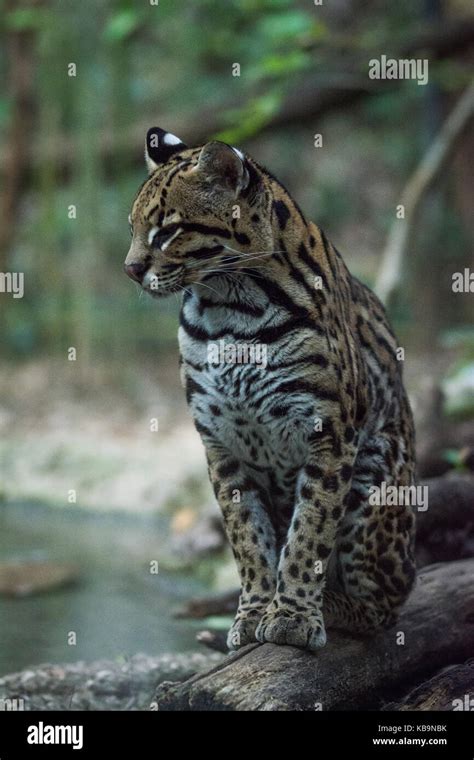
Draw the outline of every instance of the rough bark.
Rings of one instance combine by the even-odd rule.
[[[249,646],[227,658],[211,670],[177,685],[163,684],[159,687],[154,700],[160,710],[284,710],[330,710],[377,707],[379,700],[408,681],[412,683],[442,667],[465,660],[474,650],[474,559],[427,567],[420,575],[415,590],[404,608],[396,625],[370,638],[359,638],[332,632],[326,647],[316,654],[290,647],[280,647],[270,644]],[[405,644],[400,644],[401,632],[405,637]]]
[[[400,700],[385,705],[382,710],[408,711],[412,710],[433,711],[474,710],[474,700],[471,708],[470,700],[474,698],[474,659],[470,659],[463,664],[451,666],[438,673],[412,690]]]

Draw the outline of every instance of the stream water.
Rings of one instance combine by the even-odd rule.
[[[130,656],[138,651],[150,654],[197,649],[195,635],[197,624],[172,619],[172,611],[184,598],[205,592],[203,585],[189,574],[165,571],[159,561],[168,538],[163,520],[119,515],[98,515],[87,512],[51,509],[40,504],[0,504],[0,562],[16,560],[49,560],[74,563],[80,569],[76,584],[34,595],[15,598],[0,597],[0,676],[41,662],[58,663],[102,658],[113,659]],[[150,573],[150,562],[159,563],[159,573]],[[70,632],[76,633],[76,644],[72,646]]]

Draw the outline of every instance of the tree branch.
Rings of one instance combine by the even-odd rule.
[[[453,153],[462,135],[474,113],[474,83],[466,88],[418,166],[410,178],[402,192],[398,204],[404,207],[404,219],[395,219],[391,227],[375,285],[375,292],[384,303],[388,304],[393,298],[401,283],[404,256],[414,225],[417,211],[424,196]]]

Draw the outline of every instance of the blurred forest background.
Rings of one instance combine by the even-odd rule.
[[[333,0],[316,7],[311,0],[197,0],[193,2],[114,0],[91,2],[3,0],[0,67],[4,86],[0,102],[1,156],[1,271],[25,271],[26,294],[22,301],[2,298],[7,310],[1,349],[17,359],[63,354],[73,344],[84,361],[130,362],[132,356],[149,355],[175,345],[175,303],[160,305],[159,310],[134,298],[120,268],[128,242],[127,217],[132,199],[145,174],[142,156],[146,128],[158,123],[193,144],[216,136],[245,147],[287,184],[308,215],[327,230],[357,273],[372,284],[400,192],[462,90],[469,83],[474,19],[470,3],[457,0],[382,1]],[[423,210],[404,270],[404,297],[398,320],[432,334],[468,322],[463,298],[449,299],[451,273],[469,264],[472,241],[472,138],[467,137]],[[368,79],[368,60],[381,56],[429,58],[429,85],[399,80],[378,81]],[[323,134],[323,147],[315,150],[313,134]],[[232,63],[240,63],[241,77],[233,76]],[[70,219],[69,205],[76,205],[77,219]],[[75,76],[69,76],[69,63],[76,64]]]
[[[168,527],[182,548],[202,511],[215,509],[206,481],[203,451],[187,413],[179,385],[176,334],[179,305],[175,297],[159,303],[141,297],[121,271],[129,242],[127,218],[134,195],[146,175],[142,149],[147,128],[159,124],[193,146],[216,137],[247,150],[284,182],[309,218],[324,228],[355,274],[372,286],[376,284],[400,197],[471,81],[474,44],[474,14],[469,0],[325,0],[318,6],[311,0],[82,0],[2,0],[0,30],[0,272],[24,272],[26,290],[21,300],[1,292],[0,455],[4,504],[43,501],[72,511],[76,507],[169,516]],[[474,410],[474,366],[473,293],[452,293],[452,274],[472,268],[474,132],[466,119],[418,205],[389,312],[406,353],[405,372],[420,431],[420,447],[455,424],[467,425]],[[412,80],[370,80],[369,60],[382,56],[429,60],[429,82],[425,87]],[[435,462],[426,466],[425,475],[468,464],[472,427],[446,434]],[[28,551],[46,538],[2,544],[4,556]],[[220,541],[212,531],[190,542],[207,550]],[[151,432],[150,420],[159,420],[159,433]],[[315,134],[322,134],[323,147],[315,147]],[[76,348],[76,361],[69,361],[68,348]],[[63,540],[72,530],[65,522]]]

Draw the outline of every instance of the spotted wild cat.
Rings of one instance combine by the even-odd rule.
[[[414,518],[412,507],[372,503],[369,488],[382,484],[410,487],[414,482],[414,435],[412,418],[396,355],[397,343],[380,302],[371,291],[350,274],[341,257],[320,228],[308,221],[282,185],[253,159],[220,141],[191,149],[170,133],[154,128],[148,132],[146,158],[150,175],[138,192],[130,217],[132,242],[125,264],[126,273],[154,297],[183,291],[179,335],[182,377],[189,405],[206,450],[209,472],[241,578],[240,604],[227,641],[231,649],[257,640],[317,649],[326,642],[325,625],[364,633],[393,622],[413,583],[415,574],[413,554]],[[245,347],[244,361],[225,360],[226,346]],[[209,351],[224,347],[224,361],[213,361]],[[250,361],[252,345],[254,358],[265,349],[265,361]]]

